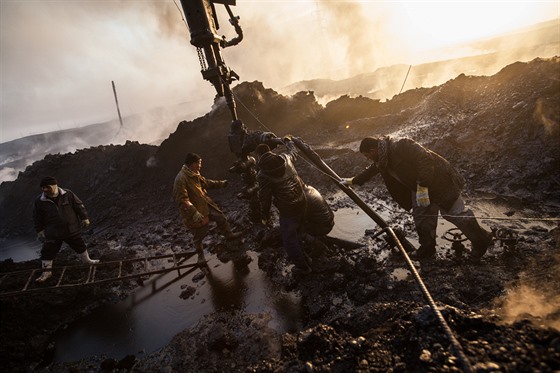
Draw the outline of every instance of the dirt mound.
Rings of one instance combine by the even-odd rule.
[[[245,241],[248,249],[259,253],[259,266],[274,282],[301,293],[306,314],[304,329],[300,332],[277,335],[267,327],[265,315],[215,313],[179,335],[165,348],[138,361],[134,356],[118,362],[98,357],[50,367],[46,370],[94,369],[136,366],[141,371],[355,371],[456,371],[460,365],[430,312],[415,281],[396,281],[392,273],[405,264],[389,253],[383,261],[367,250],[351,249],[330,241],[313,259],[314,274],[303,277],[285,270],[286,262],[277,230],[268,231],[249,222],[246,202],[235,197],[242,184],[237,175],[227,172],[235,158],[228,149],[229,112],[223,100],[217,100],[211,112],[193,121],[183,123],[158,147],[130,142],[121,146],[101,146],[66,154],[50,155],[28,167],[15,181],[0,184],[0,239],[32,234],[31,214],[33,198],[39,193],[38,182],[44,175],[52,175],[84,200],[95,229],[91,232],[92,250],[101,259],[149,254],[189,245],[171,196],[172,181],[188,150],[201,154],[206,177],[232,180],[231,186],[211,194],[229,213],[236,226],[246,228]],[[273,131],[280,136],[290,133],[304,138],[340,176],[352,176],[367,164],[355,150],[357,142],[366,135],[408,135],[448,158],[467,177],[467,196],[473,200],[490,193],[493,199],[515,200],[519,209],[531,207],[537,216],[558,216],[560,201],[560,99],[559,58],[512,64],[492,77],[460,76],[440,86],[407,91],[384,103],[366,98],[341,97],[321,107],[311,92],[302,92],[290,97],[283,96],[257,82],[240,84],[234,88],[239,114],[249,130]],[[478,267],[444,256],[421,266],[421,274],[471,362],[477,371],[554,371],[560,369],[560,333],[530,314],[509,325],[495,311],[511,283],[520,285],[525,273],[538,273],[540,282],[554,282],[559,272],[554,253],[559,247],[557,231],[535,224],[529,227],[506,222],[522,232],[518,251],[510,257],[491,255]],[[2,300],[0,349],[8,370],[31,370],[49,365],[53,332],[104,302],[115,301],[137,284],[127,282],[86,294],[58,293]],[[334,198],[335,184],[302,159],[296,165],[305,181],[319,189],[336,210],[349,204]],[[0,263],[3,272],[38,267],[38,261],[15,263],[8,260]],[[359,191],[369,204],[377,205],[384,192],[372,186]],[[397,224],[407,227],[406,218],[395,218]],[[112,242],[122,248],[117,255],[110,247]],[[546,315],[550,319],[558,318],[557,310]],[[35,316],[39,314],[49,314],[48,321]],[[207,336],[199,346],[197,341],[200,335]]]

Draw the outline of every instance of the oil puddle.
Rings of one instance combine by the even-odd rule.
[[[123,301],[116,304],[102,306],[89,315],[75,322],[56,336],[54,362],[74,361],[96,355],[102,355],[119,359],[130,354],[148,354],[168,344],[174,335],[192,326],[203,316],[216,311],[239,310],[249,313],[262,313],[269,314],[271,318],[269,326],[281,332],[294,332],[300,330],[302,326],[301,320],[302,310],[298,294],[283,291],[268,280],[267,276],[257,267],[257,253],[248,252],[253,260],[246,269],[237,270],[232,262],[222,263],[214,256],[206,255],[209,268],[206,276],[202,276],[199,269],[178,276],[176,271],[152,278],[134,293]],[[195,287],[191,296],[185,299],[184,292],[187,287]],[[188,261],[195,263],[196,255]]]
[[[270,316],[269,326],[280,332],[295,332],[301,329],[303,312],[299,295],[285,290],[270,281],[258,267],[258,254],[249,251],[252,260],[246,270],[239,270],[231,263],[222,263],[214,256],[207,256],[210,271],[202,278],[198,269],[178,276],[176,271],[153,277],[134,293],[118,304],[102,306],[86,317],[77,321],[58,334],[55,340],[55,362],[74,361],[99,354],[119,359],[130,354],[148,354],[168,344],[175,334],[194,325],[202,316],[217,311],[238,310],[249,313],[264,313]],[[379,250],[383,238],[372,240],[367,233],[380,229],[366,213],[357,208],[342,207],[335,210],[335,225],[329,236],[365,244],[364,250],[371,250],[379,262],[383,262],[383,255],[388,256],[388,251]],[[497,215],[506,216],[509,206],[495,203],[491,200],[486,200],[472,208],[482,224],[488,230],[493,222],[490,218]],[[412,218],[401,211],[391,210],[386,202],[379,201],[376,212],[393,227],[411,224]],[[442,239],[443,234],[454,226],[440,217],[437,230],[438,255],[449,253],[451,242]],[[410,272],[401,266],[392,269],[391,276],[394,282],[411,280]],[[414,246],[418,247],[417,235],[409,229],[406,236]],[[517,210],[517,215],[528,215],[528,211]],[[185,298],[185,290],[192,286],[191,292]],[[33,249],[33,258],[38,258],[37,249]],[[189,259],[194,262],[196,257]]]
[[[266,313],[270,315],[269,327],[281,332],[296,332],[302,328],[302,309],[299,294],[286,291],[270,281],[258,267],[258,253],[248,252],[252,259],[246,270],[237,270],[233,263],[222,263],[214,256],[206,254],[209,269],[204,277],[199,269],[179,276],[176,271],[152,278],[123,301],[116,304],[102,306],[89,315],[71,324],[56,336],[54,362],[76,361],[90,356],[99,355],[120,359],[129,354],[149,354],[168,344],[174,335],[196,324],[201,317],[216,311],[241,310],[248,313]],[[375,224],[368,215],[360,210],[349,208],[340,208],[335,213],[335,225],[329,236],[352,241],[363,239],[366,230],[375,228]],[[195,255],[189,262],[197,261]]]
[[[376,229],[377,225],[366,213],[359,209],[351,208],[339,208],[335,213],[334,218],[335,222],[334,226],[329,234],[329,236],[351,241],[359,241],[364,237],[366,230]]]

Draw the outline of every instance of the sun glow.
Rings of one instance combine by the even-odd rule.
[[[431,49],[451,46],[484,38],[488,38],[533,24],[544,18],[552,19],[560,17],[560,1],[550,1],[540,2],[549,5],[545,8],[535,6],[536,1],[503,1],[497,2],[467,1],[449,1],[415,2],[409,1],[407,2],[394,2],[392,5],[401,16],[395,32],[402,34],[411,44],[423,49]]]

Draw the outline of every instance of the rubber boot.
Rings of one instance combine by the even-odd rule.
[[[471,256],[470,254],[470,259],[475,260],[479,260],[493,244],[493,237],[491,233],[487,231],[480,227],[480,232],[477,239],[475,241],[471,241],[472,247]]]
[[[410,254],[410,257],[414,259],[428,259],[434,257],[436,253],[436,249],[435,246],[427,246],[421,245],[418,250],[415,251]]]
[[[206,261],[203,249],[203,247],[202,243],[198,244],[195,244],[195,247],[198,255],[197,264],[202,267],[207,265],[207,261]]]
[[[52,269],[53,261],[51,260],[43,260],[42,263],[42,267],[43,271],[40,277],[35,280],[38,283],[42,283],[52,277]]]
[[[468,219],[463,219],[461,222],[454,223],[471,242],[472,250],[470,257],[471,259],[478,260],[486,253],[487,249],[493,245],[493,238],[492,234],[481,227],[476,219],[474,215]]]
[[[476,261],[480,259],[493,244],[493,235],[489,232],[480,226],[474,214],[471,210],[467,210],[460,213],[458,217],[448,216],[444,216],[445,219],[456,225],[456,226],[471,242],[472,249],[470,258]]]
[[[81,254],[82,260],[85,263],[90,264],[94,264],[99,263],[99,260],[95,260],[90,258],[87,250]]]

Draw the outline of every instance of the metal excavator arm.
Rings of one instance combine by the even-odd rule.
[[[226,65],[221,54],[221,49],[236,45],[242,41],[243,33],[239,23],[239,17],[233,15],[230,6],[235,6],[236,0],[181,0],[181,4],[190,34],[190,42],[197,50],[203,78],[211,82],[219,97],[225,97],[227,105],[231,113],[232,119],[228,136],[230,151],[237,155],[238,160],[229,170],[241,175],[244,182],[244,188],[238,196],[250,200],[250,205],[256,220],[260,220],[257,214],[258,207],[255,200],[256,182],[256,160],[249,155],[259,143],[267,143],[273,148],[279,144],[275,135],[269,132],[255,131],[248,131],[242,121],[238,118],[234,96],[230,86],[234,80],[239,80],[239,76]],[[228,13],[230,22],[238,35],[230,40],[226,40],[225,36],[220,37],[218,33],[219,25],[215,7],[215,3],[224,5]]]
[[[235,101],[231,90],[230,85],[234,80],[239,80],[239,76],[226,65],[221,54],[221,49],[238,44],[243,38],[243,33],[239,23],[239,17],[234,16],[229,5],[235,5],[235,0],[181,0],[181,3],[188,27],[190,32],[191,44],[197,48],[199,60],[201,65],[201,72],[204,79],[210,81],[216,90],[218,96],[226,98],[226,102],[230,111],[234,121],[238,119],[236,111]],[[224,36],[220,37],[217,32],[219,25],[215,7],[216,3],[224,5],[230,17],[229,21],[233,26],[237,34],[236,37],[228,41]]]

